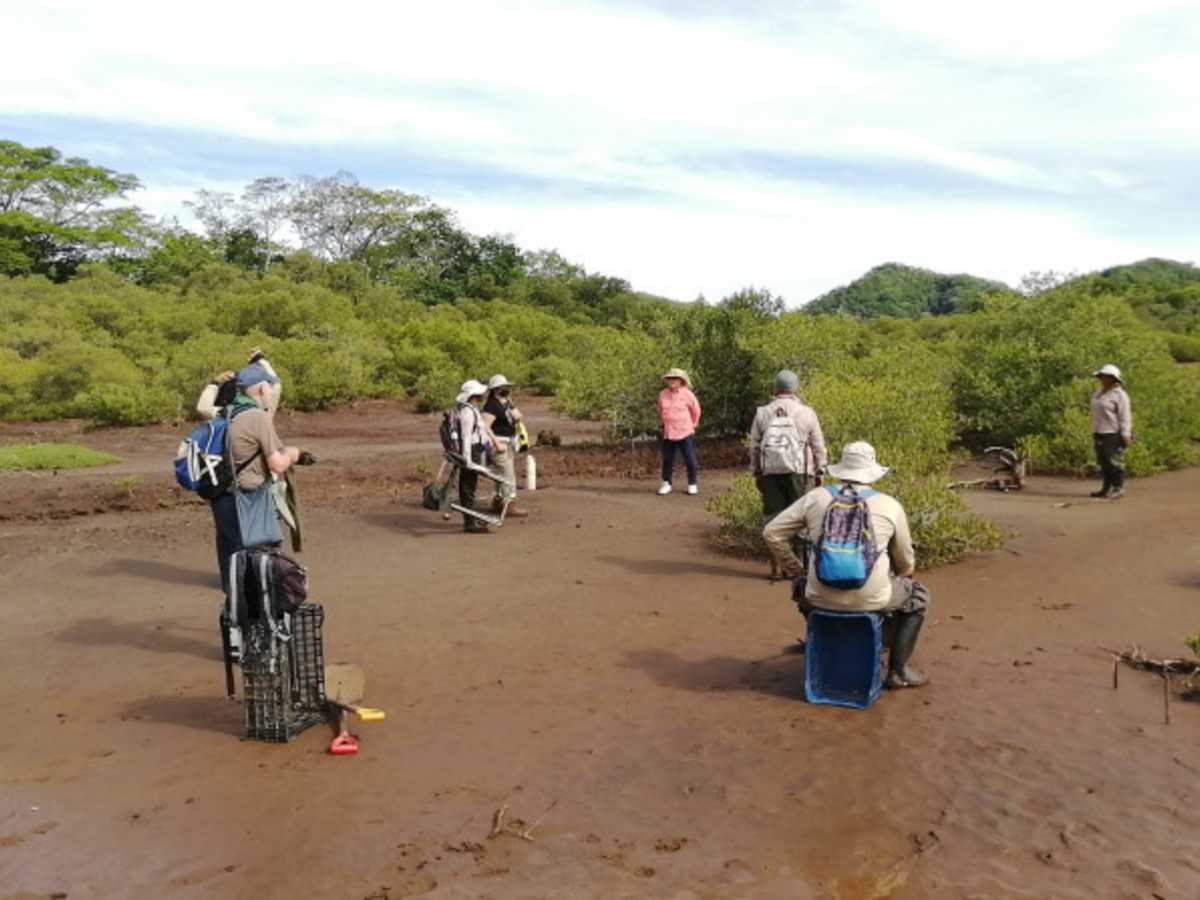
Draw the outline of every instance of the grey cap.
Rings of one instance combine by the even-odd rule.
[[[238,385],[243,388],[248,388],[260,383],[267,383],[271,385],[276,385],[280,383],[280,379],[271,371],[256,362],[243,367],[237,374],[236,379]]]
[[[795,393],[799,386],[799,379],[795,372],[787,369],[778,371],[774,379],[774,391],[776,394],[787,393]]]

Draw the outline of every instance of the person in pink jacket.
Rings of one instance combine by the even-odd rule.
[[[689,494],[694,495],[698,493],[698,464],[696,452],[695,432],[701,416],[700,404],[690,388],[690,382],[685,371],[673,367],[663,377],[666,386],[659,394],[657,404],[662,427],[662,483],[657,492],[660,496],[672,492],[672,480],[676,450],[682,451],[687,472]]]

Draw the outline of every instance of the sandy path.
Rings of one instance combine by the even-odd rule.
[[[1041,479],[1023,496],[976,495],[973,502],[1019,532],[1006,551],[930,574],[935,608],[917,659],[935,679],[928,690],[887,695],[868,713],[807,706],[802,697],[802,658],[779,653],[803,629],[782,588],[759,578],[764,567],[715,555],[705,542],[712,521],[691,497],[656,498],[638,483],[556,484],[532,497],[535,515],[490,537],[465,537],[419,507],[380,505],[357,512],[312,511],[309,562],[327,615],[326,654],[361,661],[369,671],[369,701],[388,710],[387,722],[361,727],[362,752],[349,760],[325,755],[329,734],[317,728],[285,748],[237,741],[241,709],[221,699],[208,512],[200,508],[11,527],[39,550],[3,560],[6,587],[0,602],[1,714],[9,726],[0,738],[0,897],[366,897],[643,898],[1200,897],[1200,819],[1196,794],[1200,708],[1177,703],[1172,726],[1162,726],[1160,682],[1128,671],[1114,693],[1102,645],[1137,641],[1156,653],[1180,654],[1182,636],[1197,627],[1198,470],[1138,482],[1120,505],[1079,501],[1085,485]],[[497,806],[529,821],[557,800],[531,842],[485,838]]]

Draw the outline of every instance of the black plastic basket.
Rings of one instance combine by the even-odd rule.
[[[242,663],[246,739],[270,742],[288,742],[306,729],[327,720],[322,641],[323,607],[305,603],[291,616],[289,641],[273,640],[266,622],[255,622],[246,631]]]

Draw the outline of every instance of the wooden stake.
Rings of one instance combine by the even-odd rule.
[[[1121,661],[1120,657],[1114,655],[1113,659],[1112,674],[1112,686],[1113,690],[1117,690],[1119,685],[1119,668]]]
[[[1169,726],[1170,722],[1169,701],[1170,697],[1169,690],[1169,673],[1163,672],[1163,690],[1164,712],[1164,724]]]

